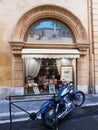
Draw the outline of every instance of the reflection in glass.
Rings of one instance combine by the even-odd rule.
[[[30,28],[27,34],[27,38],[26,41],[29,42],[49,42],[53,41],[51,42],[57,42],[55,43],[59,42],[62,43],[60,42],[65,43],[73,43],[74,41],[74,37],[70,29],[62,23],[58,21],[52,20],[45,20],[47,21],[42,21],[36,24]]]

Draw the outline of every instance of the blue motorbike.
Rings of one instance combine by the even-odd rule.
[[[44,124],[48,126],[49,127],[53,128],[56,122],[57,122],[61,119],[62,119],[70,112],[76,107],[78,107],[82,105],[84,103],[85,99],[85,95],[82,91],[78,90],[74,90],[73,88],[73,84],[71,82],[65,85],[63,85],[63,86],[60,90],[57,96],[54,97],[45,102],[41,107],[38,113],[36,114],[38,115],[40,114]]]

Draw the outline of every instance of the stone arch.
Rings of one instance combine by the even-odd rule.
[[[72,31],[75,37],[76,43],[87,43],[87,35],[85,30],[79,19],[69,11],[63,8],[57,6],[51,5],[42,5],[44,6],[39,6],[32,9],[23,15],[19,21],[18,22],[15,29],[13,34],[12,37],[12,41],[24,41],[24,37],[26,32],[28,29],[32,24],[33,23],[39,20],[46,18],[51,18],[59,20],[68,25]]]

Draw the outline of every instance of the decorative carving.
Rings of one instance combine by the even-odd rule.
[[[10,43],[12,49],[12,53],[15,54],[21,54],[22,48],[41,48],[39,49],[43,48],[47,48],[45,49],[50,48],[61,49],[59,48],[64,49],[64,48],[67,49],[65,48],[70,49],[78,49],[80,51],[80,55],[85,55],[87,50],[88,49],[90,45],[88,44],[75,44],[77,43],[69,44],[54,44],[50,43],[52,44],[47,43],[43,43],[35,44],[37,43],[32,43],[22,42],[24,41],[20,42],[12,41]]]
[[[90,46],[89,44],[85,44],[79,45],[78,43],[79,52],[80,50],[80,55],[86,55],[87,53],[87,51]]]
[[[22,49],[24,45],[24,42],[18,42],[14,41],[12,42],[11,40],[10,44],[12,51],[13,54],[21,54]]]
[[[76,43],[86,43],[87,41],[87,35],[85,30],[79,19],[71,12],[63,8],[57,6],[49,5],[42,5],[44,6],[40,6],[36,7],[29,11],[21,17],[21,18],[16,26],[15,31],[13,34],[12,39],[13,40],[24,40],[25,36],[26,33],[29,27],[34,23],[40,20],[44,19],[51,18],[59,20],[69,26],[72,31],[74,34],[76,41]]]

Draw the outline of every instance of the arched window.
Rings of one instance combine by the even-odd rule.
[[[26,42],[31,42],[31,43],[35,42],[33,43],[38,42],[42,42],[46,43],[44,42],[48,43],[46,42],[51,43],[51,42],[54,43],[75,43],[75,39],[73,34],[69,27],[67,26],[63,23],[57,20],[49,19],[44,19],[46,20],[42,20],[38,22],[37,22],[31,26],[29,30],[27,31],[26,36]]]

